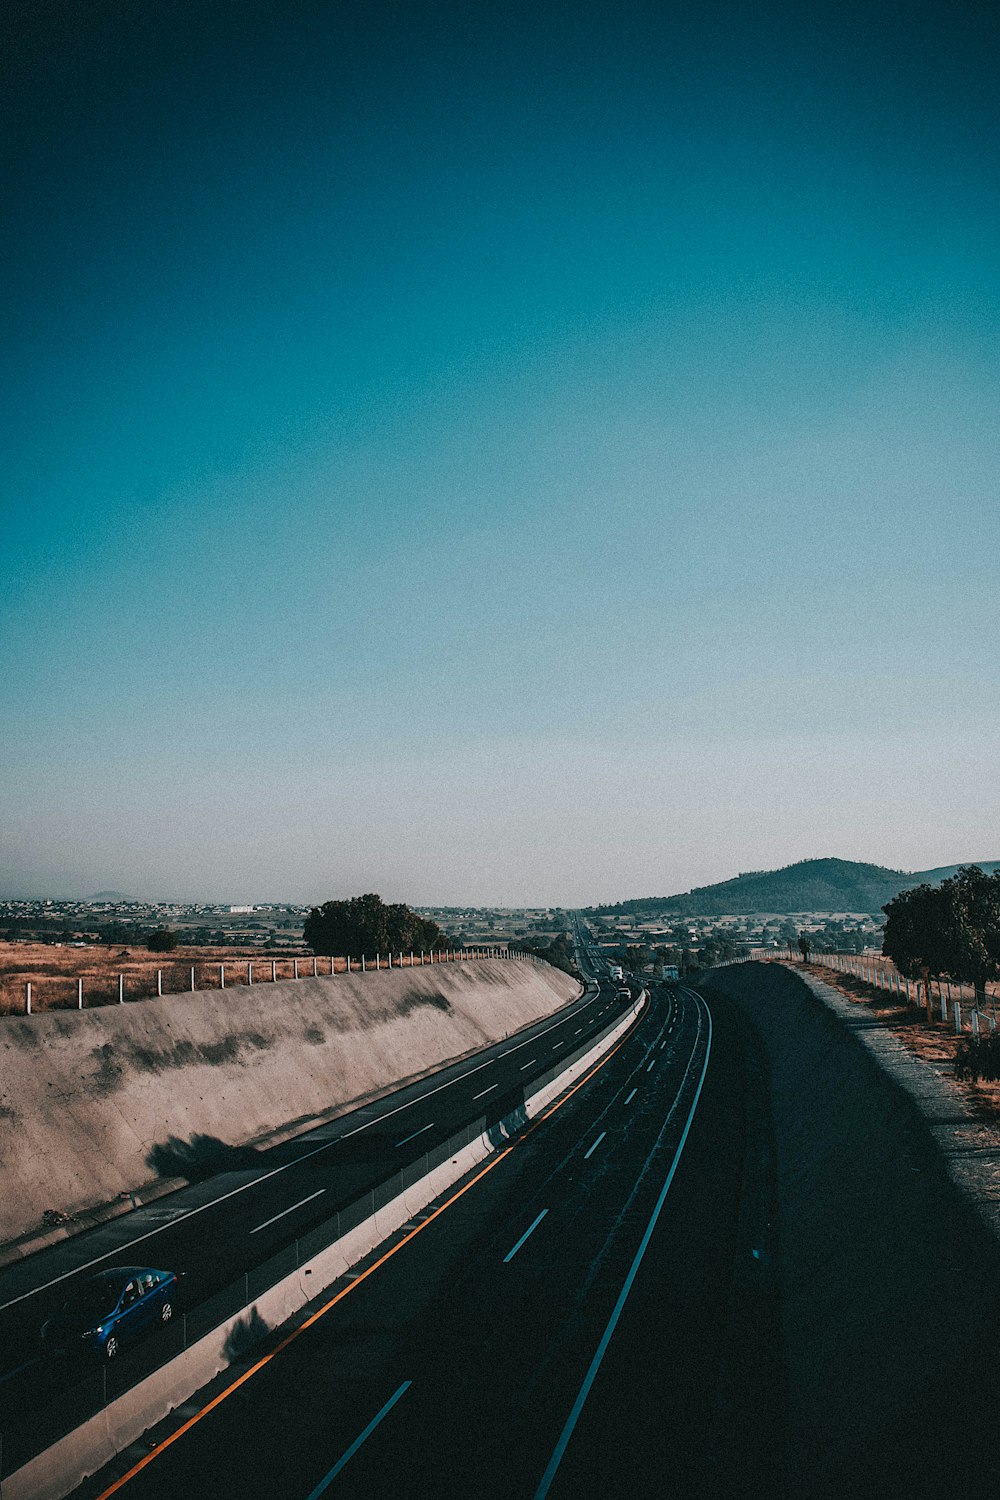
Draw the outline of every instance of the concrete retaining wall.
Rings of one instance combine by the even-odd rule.
[[[161,1183],[178,1184],[222,1147],[265,1141],[417,1078],[551,1013],[579,995],[579,984],[558,970],[526,961],[495,959],[175,995],[87,1011],[0,1018],[0,1245],[35,1234],[47,1209],[78,1216]]]

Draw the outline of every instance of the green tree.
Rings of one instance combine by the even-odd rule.
[[[146,946],[149,951],[158,952],[171,952],[178,946],[178,934],[169,928],[158,928],[149,934],[146,940]]]
[[[346,900],[330,901],[310,910],[304,925],[304,941],[316,954],[346,956],[356,959],[396,951],[425,951],[452,946],[452,940],[436,923],[420,916],[404,904],[385,904],[379,895],[371,893]]]
[[[518,951],[530,953],[543,959],[549,964],[579,978],[579,972],[577,967],[575,947],[571,934],[567,931],[554,935],[548,945],[523,941],[516,941],[510,945]]]
[[[942,887],[933,887],[925,883],[902,892],[883,908],[886,918],[881,950],[905,977],[924,983],[926,1007],[931,1013],[930,979],[941,975],[946,968],[943,939],[946,922],[947,896]]]
[[[804,961],[808,963],[811,946],[811,939],[806,933],[800,933],[797,940],[797,945],[802,955]]]
[[[953,979],[974,985],[977,1008],[985,1006],[986,982],[1000,978],[1000,871],[987,875],[977,865],[964,866],[952,877],[942,883],[941,890],[946,892],[945,923],[942,948],[943,970]]]

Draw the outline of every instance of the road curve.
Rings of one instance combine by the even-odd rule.
[[[232,1371],[149,1439],[157,1447],[122,1457],[77,1493],[85,1495],[256,1497],[384,1496],[499,1497],[595,1496],[615,1492],[625,1472],[634,1493],[710,1494],[733,1457],[718,1440],[716,1417],[733,1384],[727,1364],[733,1257],[739,1247],[742,1153],[733,1040],[717,1034],[709,1008],[692,990],[663,987],[634,1029],[590,1078],[425,1215],[394,1250],[378,1252],[325,1301],[325,1310],[244,1380]]]

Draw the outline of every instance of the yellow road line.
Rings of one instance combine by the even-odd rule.
[[[490,1161],[471,1179],[433,1212],[282,1340],[275,1348],[258,1360],[221,1392],[193,1415],[98,1496],[95,1500],[107,1500],[123,1487],[271,1361],[434,1221],[499,1164],[560,1108],[612,1058],[621,1047],[634,1027],[630,1027],[615,1046],[570,1090],[562,1096],[526,1131]],[[642,1012],[633,1023],[638,1024]]]

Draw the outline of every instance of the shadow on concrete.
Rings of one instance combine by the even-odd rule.
[[[237,1321],[231,1329],[226,1342],[224,1352],[227,1360],[230,1364],[250,1353],[271,1330],[255,1306],[248,1310],[245,1316]]]
[[[260,1153],[250,1146],[233,1147],[218,1138],[196,1133],[187,1141],[172,1135],[166,1142],[154,1144],[145,1159],[147,1165],[160,1176],[166,1178],[182,1177],[190,1182],[197,1182],[222,1172],[252,1168],[260,1163]]]

